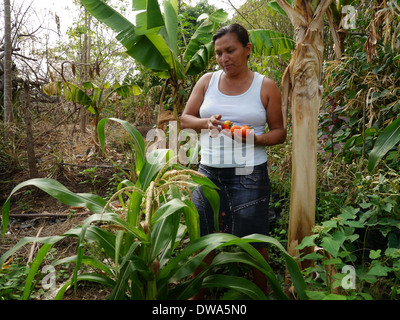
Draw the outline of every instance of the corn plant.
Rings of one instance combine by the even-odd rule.
[[[198,213],[190,199],[191,191],[200,185],[210,191],[210,201],[214,210],[218,214],[219,204],[215,185],[207,178],[197,172],[172,162],[171,150],[156,150],[145,157],[145,143],[139,132],[127,122],[117,119],[111,119],[122,124],[132,138],[135,157],[136,181],[125,179],[120,183],[115,193],[108,201],[94,194],[83,194],[73,193],[57,181],[49,179],[33,179],[22,183],[15,187],[3,207],[3,236],[7,228],[11,196],[20,189],[28,185],[36,186],[67,205],[84,206],[94,213],[86,219],[82,225],[71,229],[62,235],[38,238],[24,238],[0,258],[0,266],[17,250],[24,245],[33,241],[43,244],[32,264],[25,285],[22,299],[28,299],[34,286],[38,271],[49,249],[57,242],[67,237],[74,237],[78,238],[76,255],[51,262],[54,267],[66,263],[76,263],[71,279],[58,288],[55,298],[62,299],[66,290],[72,286],[76,289],[78,281],[94,281],[112,289],[108,299],[187,299],[194,295],[201,287],[223,287],[234,290],[240,298],[244,296],[254,299],[266,299],[265,294],[252,282],[243,278],[224,275],[211,275],[210,270],[214,267],[229,263],[244,263],[258,268],[266,274],[277,298],[288,299],[271,267],[249,242],[261,241],[270,243],[278,247],[282,252],[298,294],[300,298],[305,298],[305,282],[296,263],[279,242],[272,238],[260,235],[254,235],[239,239],[233,235],[216,233],[200,238]],[[243,249],[238,252],[220,252],[209,266],[196,278],[191,277],[192,272],[201,264],[205,257],[210,251],[227,246],[238,246]],[[85,247],[86,243],[95,243],[104,253],[107,259],[100,259],[92,255],[85,255]],[[103,151],[105,146],[104,126],[109,119],[103,119],[99,124],[99,136]],[[111,205],[115,199],[119,199],[122,208],[118,209]],[[91,272],[84,272],[89,265]]]

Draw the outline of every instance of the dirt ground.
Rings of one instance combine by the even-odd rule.
[[[93,140],[92,127],[88,126],[87,132],[81,133],[74,125],[63,125],[45,134],[39,135],[35,142],[35,152],[39,177],[54,178],[73,192],[85,192],[94,193],[104,197],[113,190],[113,179],[115,172],[109,159],[121,164],[127,163],[126,155],[127,151],[123,145],[126,135],[124,131],[112,126],[106,130],[107,156],[101,156],[97,153]],[[73,208],[65,205],[35,187],[25,187],[13,195],[11,203],[9,224],[5,238],[0,237],[0,256],[11,248],[23,237],[49,236],[60,235],[72,228],[81,224],[91,213],[85,208]],[[17,184],[30,178],[26,163],[21,162],[25,167],[14,171],[6,177],[2,176],[0,186],[0,206],[2,207],[11,191]],[[72,291],[66,293],[64,299],[81,299],[101,300],[107,297],[108,291],[91,284],[83,284],[75,297]],[[66,257],[76,254],[76,240],[70,238],[61,241],[54,246],[57,257]],[[19,259],[20,263],[27,263],[31,261],[38,249],[37,245],[33,246],[29,244],[18,250],[14,257]],[[137,127],[144,136],[151,126]],[[40,132],[45,132],[47,128],[41,128]],[[94,170],[93,174],[84,171]]]

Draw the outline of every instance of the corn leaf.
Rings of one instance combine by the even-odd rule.
[[[153,215],[151,220],[151,224],[155,224],[161,220],[164,219],[170,215],[175,213],[181,210],[185,207],[187,206],[187,204],[181,200],[176,198],[162,205]]]
[[[120,119],[114,118],[106,118],[101,120],[98,124],[98,129],[99,139],[100,145],[103,151],[105,147],[105,134],[104,130],[106,122],[109,120],[114,121],[120,123],[127,132],[131,137],[133,139],[134,143],[136,162],[136,170],[138,175],[145,164],[145,144],[144,140],[139,131],[135,128],[128,122]]]
[[[112,288],[116,287],[115,286],[115,281],[113,281],[110,277],[94,273],[84,273],[79,275],[78,274],[76,281],[89,281],[99,283],[103,285]],[[55,295],[55,300],[60,300],[62,299],[64,295],[66,290],[73,284],[73,280],[70,280],[64,284],[59,290],[56,296]]]
[[[43,237],[39,238],[35,237],[25,237],[20,240],[14,247],[10,249],[6,252],[0,257],[0,265],[3,265],[7,259],[19,249],[25,245],[29,243],[35,242],[45,244],[51,244],[51,245],[65,238],[65,236],[51,236],[47,237]]]
[[[3,206],[2,211],[3,233],[3,238],[7,229],[9,220],[9,215],[11,196],[21,189],[27,186],[34,186],[40,189],[67,205],[84,207],[95,213],[102,212],[106,202],[104,199],[96,195],[83,193],[74,193],[57,181],[52,179],[42,178],[37,178],[28,180],[19,184],[14,188]]]
[[[255,300],[267,300],[265,295],[257,285],[250,281],[244,278],[232,276],[222,275],[213,275],[206,277],[203,281],[202,286],[207,288],[216,287],[221,287],[235,290],[240,292]]]
[[[30,271],[27,277],[25,284],[24,291],[22,296],[22,300],[28,300],[30,296],[31,292],[33,288],[33,282],[35,277],[42,262],[50,248],[54,245],[52,244],[44,244],[40,249],[36,255],[35,259],[34,259],[30,268]]]
[[[166,149],[156,149],[149,154],[139,175],[139,180],[142,190],[146,190],[150,184],[153,179],[164,166],[169,158],[171,158],[172,150]]]

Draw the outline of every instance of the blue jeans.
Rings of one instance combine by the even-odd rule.
[[[256,233],[260,234],[267,235],[269,231],[268,211],[270,195],[270,183],[268,173],[267,163],[265,163],[254,167],[252,173],[237,175],[236,168],[216,168],[200,165],[199,172],[203,174],[213,181],[220,190],[218,191],[220,198],[219,225],[219,232],[229,233],[234,235],[240,237]],[[201,186],[193,192],[192,200],[199,213],[200,221],[200,231],[202,236],[216,231],[214,224],[214,217],[212,208],[207,199],[204,195]],[[267,243],[251,243],[255,247],[266,247]]]

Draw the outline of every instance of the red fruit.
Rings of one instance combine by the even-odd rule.
[[[233,126],[232,126],[230,130],[233,135],[236,130],[237,135],[242,136],[244,138],[246,138],[249,133],[250,133],[252,129],[248,126],[247,125],[239,126],[235,126],[237,125]]]
[[[240,126],[234,125],[230,128],[230,130],[233,135],[235,130],[239,130],[242,128]]]
[[[243,137],[248,137],[246,136],[250,133],[251,129],[249,126],[245,125],[241,126],[240,128],[242,136]]]
[[[222,125],[222,129],[229,129],[230,131],[230,127],[231,128],[233,124],[230,120],[225,120],[227,121],[224,121]]]

